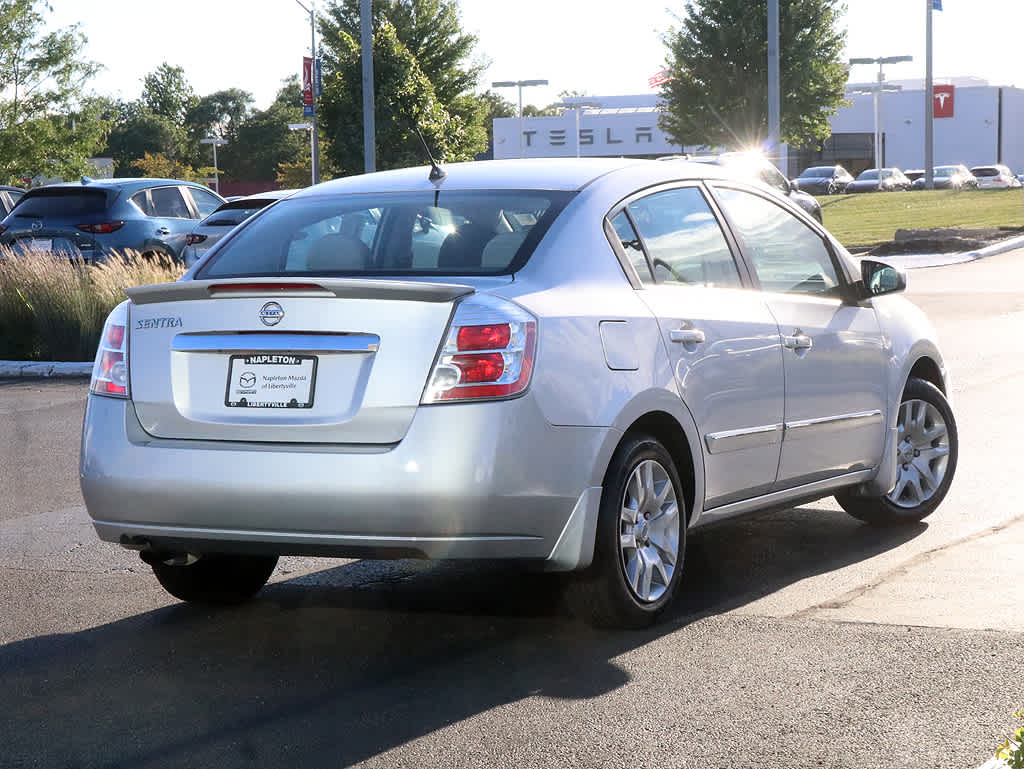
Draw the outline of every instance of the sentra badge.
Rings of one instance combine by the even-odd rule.
[[[136,330],[150,329],[169,328],[181,327],[183,325],[181,317],[161,317],[157,318],[137,319]]]
[[[264,304],[259,311],[259,317],[262,323],[267,326],[273,326],[278,324],[284,317],[284,313],[283,309],[279,303],[272,301]]]

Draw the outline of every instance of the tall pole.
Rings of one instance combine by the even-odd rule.
[[[881,102],[881,94],[884,81],[884,77],[883,66],[880,61],[876,87],[874,90],[874,103],[875,157],[875,167],[879,169],[883,167],[884,161],[882,154]]]
[[[313,92],[313,109],[311,137],[311,150],[312,184],[318,184],[320,179],[319,168],[319,153],[317,107],[317,89],[314,83]],[[315,20],[315,6],[311,3],[310,10],[312,71],[311,78],[315,84],[317,75],[317,58]]]
[[[372,15],[371,0],[361,0],[360,13],[362,64],[363,120],[364,161],[364,172],[369,173],[375,172],[375,116],[374,79],[372,49]]]
[[[768,0],[767,20],[768,64],[768,106],[769,140],[770,150],[772,157],[777,163],[781,163],[780,72],[779,49],[779,0]],[[783,173],[788,175],[788,169],[782,169]]]
[[[934,110],[933,65],[932,26],[933,0],[925,0],[926,4],[926,62],[925,95],[926,106],[925,113],[925,186],[929,190],[934,189],[934,139],[933,132]]]
[[[212,144],[213,150],[213,162],[215,171],[214,174],[214,184],[215,192],[219,194],[219,168],[217,160],[217,143],[215,140]]]
[[[518,82],[518,105],[519,127],[519,157],[524,158],[523,131],[524,125],[523,116],[522,93],[522,82]]]

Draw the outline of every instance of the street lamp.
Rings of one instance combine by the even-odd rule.
[[[312,180],[314,185],[319,182],[319,159],[318,130],[316,124],[316,104],[317,96],[315,83],[316,79],[316,63],[317,59],[315,19],[315,6],[312,2],[308,8],[299,0],[294,0],[302,9],[309,14],[311,29],[311,46],[312,68],[311,76],[312,96],[312,107],[311,150]]]
[[[850,58],[849,65],[868,64],[878,64],[877,83],[869,89],[854,90],[854,93],[873,93],[874,109],[874,140],[875,168],[882,168],[881,137],[880,92],[892,92],[901,90],[900,86],[887,86],[884,82],[883,65],[888,64],[913,61],[913,56],[893,56],[891,57],[867,58]]]
[[[519,155],[521,159],[524,153],[523,148],[523,115],[522,90],[524,87],[539,86],[545,86],[549,84],[549,81],[545,79],[535,79],[531,80],[507,81],[498,81],[492,82],[492,88],[497,88],[518,87],[518,93],[519,136],[520,151]]]
[[[214,180],[214,189],[219,195],[219,170],[217,160],[217,147],[228,144],[227,140],[215,137],[208,137],[200,140],[200,144],[211,144],[213,148]]]
[[[583,100],[575,100],[571,102],[565,101],[553,104],[552,107],[559,108],[573,109],[575,116],[575,137],[576,158],[581,158],[580,121],[581,115],[583,108],[599,108],[603,106],[600,102]]]
[[[315,133],[315,122],[303,122],[301,123],[292,123],[288,124],[288,128],[293,131],[302,130],[308,130]],[[316,185],[316,170],[313,169],[311,164],[311,180],[312,184]],[[312,138],[311,140],[311,150],[312,148]]]

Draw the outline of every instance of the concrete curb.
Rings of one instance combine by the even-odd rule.
[[[7,361],[0,360],[0,378],[78,378],[91,376],[94,362],[41,362]]]

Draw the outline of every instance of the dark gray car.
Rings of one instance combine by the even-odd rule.
[[[195,226],[196,221],[206,216],[223,203],[224,199],[199,184],[167,179],[125,179],[91,180],[85,178],[82,182],[50,185],[27,191],[14,209],[0,224],[0,244],[19,250],[49,251],[88,261],[99,261],[114,253],[131,250],[150,255],[165,255],[176,260],[180,259],[186,236]]]

